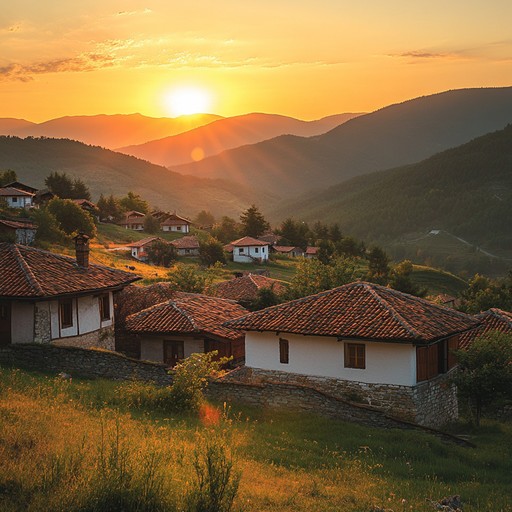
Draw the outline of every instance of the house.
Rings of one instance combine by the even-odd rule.
[[[174,232],[189,233],[190,229],[191,221],[183,217],[179,216],[175,213],[167,216],[167,218],[161,222],[160,226],[163,232]]]
[[[456,363],[453,352],[458,346],[460,335],[479,326],[479,320],[460,312],[434,304],[426,300],[371,283],[355,282],[338,288],[268,308],[228,322],[225,326],[246,331],[246,363],[260,379],[281,380],[306,384],[337,394],[342,398],[352,397],[397,416],[429,426],[440,425],[457,417],[458,412],[455,388],[448,380]]]
[[[50,200],[54,198],[56,196],[50,190],[46,188],[47,189],[43,189],[36,191],[33,201],[34,205],[38,206],[47,204]]]
[[[295,246],[285,246],[275,245],[271,247],[272,252],[273,252],[291,257],[300,257],[304,256],[304,251],[302,248]]]
[[[52,343],[85,347],[97,346],[114,349],[113,327],[114,323],[113,294],[130,283],[141,278],[133,274],[100,265],[89,264],[88,236],[80,234],[75,238],[76,258],[54,254],[50,252],[26,246],[9,243],[0,243],[0,344],[37,343]]]
[[[261,263],[267,261],[269,257],[269,247],[268,243],[260,241],[252,237],[246,236],[230,243],[225,248],[228,252],[232,252],[234,262],[247,263],[252,263],[257,262]]]
[[[10,208],[25,208],[29,207],[33,205],[33,201],[34,193],[28,192],[12,187],[2,187],[0,190],[0,200],[4,200]]]
[[[126,228],[124,229],[130,229],[138,231],[144,231],[144,224],[145,214],[140,212],[134,211],[126,212],[124,220],[118,223]]]
[[[93,216],[98,216],[98,209],[96,205],[92,202],[86,199],[72,199],[73,202],[89,213]]]
[[[12,220],[0,219],[0,234],[5,234],[11,239],[8,241],[12,241],[18,244],[26,245],[30,245],[34,242],[37,230],[37,225],[31,222],[21,219]]]
[[[270,288],[278,295],[282,295],[287,291],[287,287],[283,282],[261,275],[249,273],[217,284],[211,289],[214,296],[221,298],[233,300],[241,304],[246,307],[258,298],[258,291],[264,288]]]
[[[461,335],[459,346],[462,349],[467,349],[476,338],[489,333],[495,331],[512,335],[512,313],[496,308],[492,308],[475,316],[481,323],[477,329],[470,331]]]
[[[133,335],[137,335],[140,343],[140,359],[164,363],[172,367],[178,362],[194,353],[203,353],[216,350],[220,356],[232,357],[236,363],[244,360],[244,336],[240,331],[222,326],[225,321],[245,315],[248,311],[236,302],[204,295],[176,292],[172,299],[152,306],[128,317],[125,323],[126,330]]]
[[[318,254],[319,248],[320,247],[316,247],[310,246],[312,247],[307,247],[305,253],[304,252],[304,257],[309,258],[316,258]]]
[[[126,245],[130,249],[132,257],[140,261],[147,262],[148,260],[148,255],[147,250],[157,241],[165,242],[162,238],[154,236],[151,237],[148,237],[132,243]]]
[[[277,245],[279,245],[283,239],[280,235],[275,234],[271,232],[270,232],[258,237],[258,240],[268,243],[271,247]]]
[[[38,191],[39,190],[35,188],[18,181],[16,181],[5,184],[2,188],[10,187],[8,188],[15,188],[35,195]]]
[[[199,251],[200,245],[198,240],[196,236],[190,235],[192,236],[185,236],[176,240],[172,241],[171,244],[176,248],[178,256],[199,256]]]

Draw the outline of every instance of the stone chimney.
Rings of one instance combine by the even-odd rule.
[[[89,237],[82,232],[81,232],[76,236],[74,237],[76,253],[76,261],[78,266],[84,268],[88,268],[89,264]]]

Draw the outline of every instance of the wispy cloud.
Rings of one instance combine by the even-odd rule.
[[[128,16],[143,15],[150,14],[154,11],[148,8],[146,8],[141,10],[127,11],[120,11],[115,14],[115,16]]]

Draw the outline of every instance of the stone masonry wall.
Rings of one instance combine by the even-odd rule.
[[[34,308],[34,343],[51,343],[51,317],[49,309],[49,302],[36,302]]]
[[[80,335],[66,338],[63,338],[53,341],[53,344],[59,346],[67,346],[85,348],[100,348],[112,351],[115,349],[114,331],[114,326],[110,326]]]

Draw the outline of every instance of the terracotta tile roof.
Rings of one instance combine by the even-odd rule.
[[[272,233],[269,233],[258,237],[258,240],[265,242],[270,245],[278,244],[282,239],[281,235],[277,235]]]
[[[271,248],[276,252],[283,253],[289,253],[295,250],[297,250],[303,252],[301,248],[296,246],[281,246],[275,245]]]
[[[84,207],[84,206],[91,209],[97,209],[97,206],[92,202],[86,199],[72,199],[73,202],[78,205],[82,207]]]
[[[364,282],[356,282],[324,292],[268,308],[229,322],[225,325],[243,330],[276,331],[308,335],[330,336],[388,341],[415,342],[429,342],[476,327],[480,323],[470,316],[452,309],[436,305],[423,299],[406,294],[381,286]]]
[[[6,188],[8,187],[13,188],[27,192],[35,194],[39,191],[35,188],[18,181],[14,181],[4,185],[2,188]]]
[[[0,196],[10,197],[13,196],[24,196],[33,197],[35,194],[11,187],[3,187],[1,188],[0,189]]]
[[[9,228],[16,229],[29,229],[33,230],[37,229],[37,225],[33,223],[20,221],[2,220],[0,218],[0,225],[2,225]]]
[[[200,246],[197,237],[192,235],[193,236],[185,236],[181,238],[175,240],[170,243],[175,246],[178,249],[199,249]]]
[[[134,248],[143,247],[154,242],[156,240],[158,240],[165,241],[159,237],[155,236],[151,236],[153,237],[147,237],[135,242],[125,245],[128,247]]]
[[[272,288],[277,295],[283,294],[287,289],[286,285],[280,281],[259,275],[249,274],[243,276],[219,283],[213,289],[213,293],[218,297],[239,301],[251,301],[256,299],[258,295],[258,290],[262,288]]]
[[[162,223],[161,221],[161,225],[169,226],[178,225],[185,225],[183,224],[190,225],[191,221],[183,217],[179,216],[176,214],[170,214]]]
[[[143,225],[144,223],[144,217],[134,216],[130,216],[132,217],[127,217],[122,221],[117,224],[119,225]]]
[[[459,340],[459,346],[462,350],[468,348],[475,338],[488,333],[491,331],[497,331],[505,333],[512,333],[512,313],[496,308],[492,308],[475,316],[475,318],[481,321],[481,325],[475,330],[462,334]]]
[[[252,237],[247,236],[234,241],[232,241],[229,245],[236,247],[261,246],[267,246],[270,244],[267,242],[263,242],[259,240]]]
[[[315,255],[318,253],[319,247],[307,247],[305,253],[307,255]]]
[[[43,298],[71,294],[76,294],[121,287],[141,278],[130,273],[100,265],[92,264],[87,268],[78,267],[74,258],[55,254],[47,251],[21,245],[8,243],[0,243],[0,298]]]
[[[239,331],[223,325],[226,321],[246,314],[247,310],[233,301],[197,294],[181,294],[172,299],[150,307],[132,315],[126,319],[126,329],[131,333],[162,334],[202,334],[230,341],[239,339],[243,336]]]

